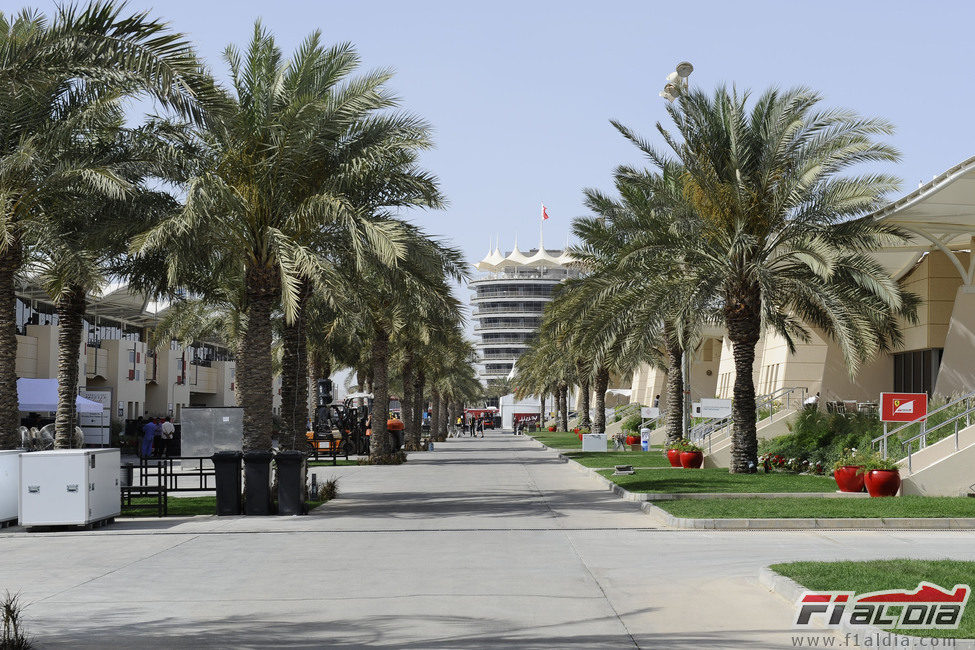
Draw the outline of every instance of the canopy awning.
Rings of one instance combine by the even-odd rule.
[[[872,213],[872,217],[898,226],[912,235],[912,240],[904,245],[889,247],[875,254],[896,279],[901,277],[917,263],[925,253],[935,250],[943,251],[955,266],[966,285],[972,285],[975,278],[975,270],[955,253],[969,251],[975,230],[975,156],[956,165],[899,199]]]
[[[33,412],[56,411],[58,406],[58,379],[40,379],[18,378],[17,383],[19,410],[23,412]],[[104,410],[100,403],[85,398],[78,395],[76,399],[77,411],[83,413],[100,413]]]

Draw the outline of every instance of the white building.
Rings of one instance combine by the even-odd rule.
[[[545,305],[552,300],[553,289],[564,280],[578,275],[578,271],[567,266],[573,260],[565,250],[547,250],[542,246],[523,253],[515,243],[514,249],[504,256],[497,247],[474,266],[482,275],[469,283],[474,292],[471,299],[474,330],[477,337],[479,379],[485,384],[489,379],[504,379],[510,374],[516,360],[527,348],[539,327]]]

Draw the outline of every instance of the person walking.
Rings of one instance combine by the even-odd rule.
[[[175,428],[170,417],[166,417],[160,426],[160,455],[163,457],[168,457],[173,438],[174,438]]]
[[[478,423],[478,429],[480,433],[480,437],[483,438],[484,436],[484,418],[479,418]]]
[[[159,426],[154,419],[151,419],[144,425],[143,430],[142,451],[141,455],[143,459],[148,459],[152,457],[154,440],[159,430]]]
[[[470,416],[470,435],[472,438],[475,437],[476,431],[476,425],[477,419],[473,412]]]

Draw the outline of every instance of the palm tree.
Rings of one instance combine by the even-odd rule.
[[[899,343],[898,316],[913,318],[914,303],[869,253],[903,235],[898,229],[863,217],[879,206],[885,194],[896,188],[897,180],[885,174],[843,175],[851,166],[863,163],[897,161],[897,151],[873,138],[891,133],[890,123],[844,110],[820,109],[821,96],[805,88],[766,91],[749,107],[748,95],[720,87],[712,96],[700,91],[688,92],[668,108],[677,134],[657,125],[673,155],[669,158],[619,124],[620,131],[662,168],[676,164],[682,169],[683,194],[697,215],[685,255],[702,291],[719,298],[722,317],[734,350],[736,376],[733,391],[733,435],[732,472],[754,472],[757,467],[756,411],[753,373],[755,347],[764,325],[782,334],[790,346],[809,337],[807,326],[814,326],[838,342],[853,373],[865,361]]]
[[[384,71],[349,80],[359,59],[348,43],[325,48],[317,31],[307,38],[288,62],[272,37],[258,22],[245,55],[232,46],[225,50],[233,91],[232,108],[200,136],[206,162],[204,170],[188,181],[183,209],[135,240],[135,250],[141,254],[164,250],[171,279],[213,268],[231,268],[244,290],[243,303],[246,325],[240,347],[239,398],[244,408],[244,449],[269,449],[272,426],[271,314],[280,308],[287,323],[298,321],[307,281],[320,291],[330,291],[341,281],[336,262],[319,254],[321,238],[341,235],[358,251],[370,250],[374,258],[391,264],[402,252],[388,231],[374,226],[349,200],[338,182],[343,166],[358,166],[361,156],[375,156],[384,149],[367,150],[380,132],[385,137],[394,126],[404,139],[423,139],[424,125],[411,116],[369,117],[371,113],[394,106],[396,100],[382,88],[391,75]],[[292,425],[284,440],[298,436]]]
[[[0,197],[0,371],[0,449],[15,446],[18,417],[15,360],[17,350],[14,281],[24,265],[32,261],[24,240],[29,234],[57,231],[48,220],[85,193],[93,200],[111,195],[115,189],[112,179],[99,172],[99,162],[85,156],[73,156],[79,139],[91,125],[90,118],[104,110],[101,101],[147,93],[166,106],[200,123],[206,107],[218,107],[222,98],[186,40],[143,12],[122,17],[122,5],[111,2],[98,2],[81,7],[61,7],[51,22],[39,14],[26,10],[12,17],[0,13],[0,56],[5,62],[0,71]]]

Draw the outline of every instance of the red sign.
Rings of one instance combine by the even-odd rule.
[[[537,411],[533,413],[513,413],[513,423],[525,422],[530,423],[538,423],[540,419],[540,415]]]
[[[927,393],[881,393],[881,421],[888,422],[910,422],[922,419],[927,415]]]

